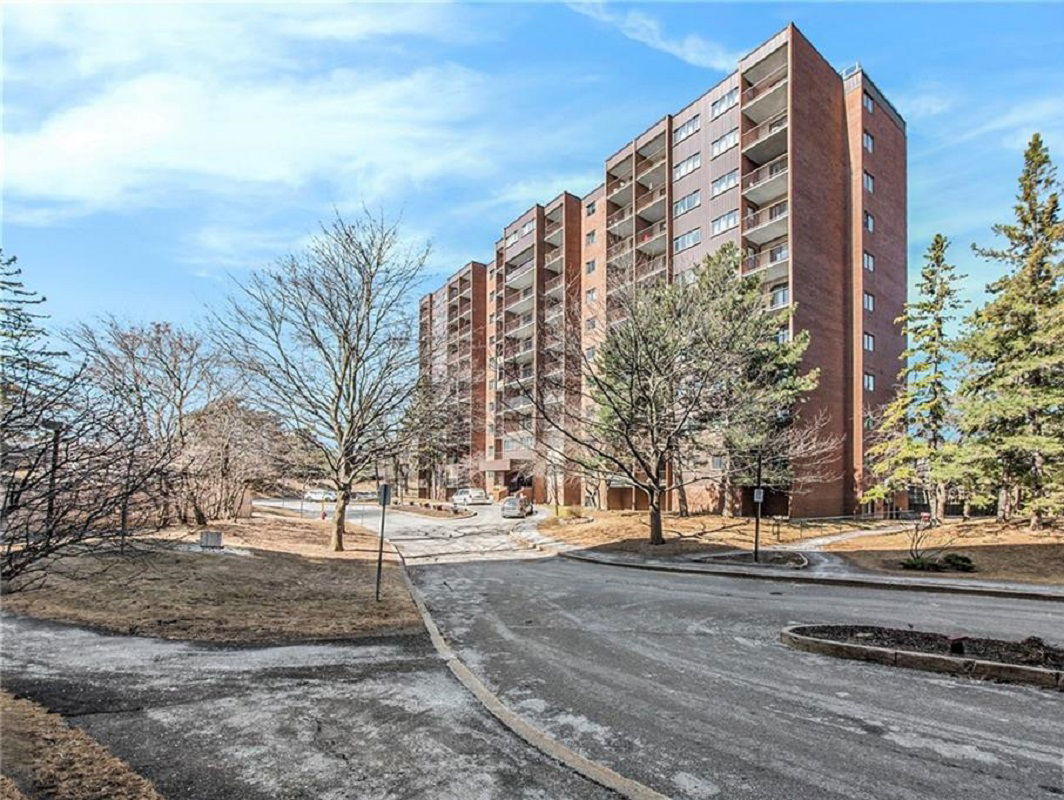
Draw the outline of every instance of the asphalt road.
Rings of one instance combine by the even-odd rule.
[[[1035,635],[1064,644],[1064,605],[1053,603],[809,585],[639,571],[515,553],[510,561],[497,546],[490,513],[482,518],[490,556],[433,564],[432,551],[452,547],[451,523],[403,523],[399,546],[416,556],[411,570],[438,624],[466,662],[512,707],[574,749],[670,796],[688,798],[948,798],[1049,798],[1064,795],[1064,694],[1032,688],[998,685],[795,652],[777,642],[779,630],[787,624],[822,622],[868,623],[1011,638]],[[480,538],[467,521],[462,550],[475,554]]]
[[[1032,635],[1064,643],[1064,605],[1051,603],[833,587],[639,571],[551,558],[515,547],[496,508],[484,508],[476,519],[451,521],[390,513],[386,533],[401,548],[438,624],[468,665],[514,709],[576,750],[674,798],[782,798],[1050,798],[1064,795],[1064,695],[1034,688],[994,685],[795,652],[778,644],[779,629],[791,622],[866,622],[1015,638]],[[609,794],[544,758],[496,723],[450,675],[423,635],[349,644],[232,649],[114,636],[4,616],[4,686],[69,716],[175,798],[548,798],[602,798]]]

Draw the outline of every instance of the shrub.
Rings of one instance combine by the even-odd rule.
[[[970,557],[956,553],[949,553],[941,558],[941,563],[943,568],[955,571],[966,572],[971,572],[975,571],[975,567]]]
[[[911,557],[901,561],[901,566],[905,569],[923,571],[943,571],[943,565],[936,559],[924,557]]]

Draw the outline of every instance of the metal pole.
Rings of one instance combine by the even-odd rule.
[[[762,503],[760,499],[756,504],[755,530],[753,558],[755,563],[759,562],[759,544]],[[757,459],[757,470],[756,487],[755,492],[762,492],[761,484],[762,480],[762,453],[759,448]]]
[[[386,483],[380,488],[381,513],[380,532],[379,536],[375,594],[376,601],[380,602],[380,593],[382,573],[384,535],[385,529],[385,516],[388,503],[390,499],[390,494]]]

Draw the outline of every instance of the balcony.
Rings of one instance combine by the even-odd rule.
[[[544,281],[543,290],[545,295],[552,295],[558,291],[564,284],[564,276],[560,273]]]
[[[534,341],[530,338],[516,342],[515,344],[504,347],[504,359],[508,361],[512,361],[516,363],[525,363],[532,360],[534,349]]]
[[[665,202],[668,190],[666,185],[655,189],[644,192],[636,198],[636,207],[638,215],[645,220],[651,222],[657,222],[665,216]]]
[[[507,323],[506,336],[516,338],[523,338],[531,334],[535,319],[535,313],[529,312],[522,315],[514,315],[514,318],[508,318]]]
[[[533,258],[526,261],[507,270],[505,280],[505,286],[515,288],[524,288],[531,285],[534,277],[534,268],[535,266]]]
[[[607,248],[606,255],[608,261],[621,258],[630,254],[632,244],[628,237],[624,239],[614,243]]]
[[[663,220],[647,227],[637,232],[635,242],[637,249],[641,252],[654,255],[664,252],[666,247],[665,236],[667,229],[667,222]]]
[[[635,279],[640,282],[663,274],[667,266],[667,260],[665,255],[660,255],[653,258],[642,260],[635,266]]]
[[[544,229],[543,237],[550,245],[560,246],[562,238],[562,231],[563,225],[561,220],[556,221],[548,221]]]
[[[663,149],[649,157],[644,158],[637,155],[636,170],[636,180],[645,186],[659,186],[664,182],[667,157],[667,150]]]
[[[607,218],[607,228],[611,234],[619,236],[626,236],[630,235],[633,229],[632,221],[633,215],[633,209],[630,205],[611,214]]]
[[[743,221],[743,235],[751,242],[758,244],[764,244],[787,234],[789,211],[788,201],[784,201],[748,214]]]
[[[531,309],[534,301],[534,288],[529,286],[521,290],[510,293],[509,292],[504,305],[506,312],[519,314]]]
[[[765,295],[766,310],[772,312],[787,308],[790,304],[789,287],[786,283],[772,288],[770,292]]]
[[[760,123],[785,110],[787,101],[788,66],[784,63],[748,88],[742,94],[742,111],[752,122]]]
[[[764,281],[771,281],[787,277],[789,273],[789,251],[787,243],[783,243],[764,249],[760,252],[746,257],[742,264],[742,276],[758,274]]]
[[[787,144],[788,114],[784,112],[745,132],[743,136],[743,154],[759,165],[764,165],[786,152]]]
[[[563,268],[562,248],[555,248],[553,252],[547,256],[544,265],[545,269],[555,273],[561,272]]]
[[[761,206],[786,194],[788,185],[788,156],[784,154],[750,173],[743,178],[742,187],[743,194],[749,201]]]
[[[607,200],[621,206],[628,206],[632,201],[632,187],[633,183],[631,179],[623,178],[618,178],[607,182],[606,193]]]

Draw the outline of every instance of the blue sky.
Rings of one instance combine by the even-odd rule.
[[[837,68],[859,61],[908,120],[910,155],[910,274],[933,231],[947,233],[974,297],[994,272],[967,252],[971,241],[990,242],[989,225],[1009,215],[1023,147],[1031,132],[1041,130],[1058,164],[1064,165],[1064,13],[1062,5],[649,3],[639,4],[169,4],[129,5],[6,4],[3,8],[4,138],[3,249],[19,257],[29,283],[48,295],[51,314],[59,325],[109,312],[135,320],[192,320],[227,290],[226,275],[259,267],[303,244],[318,220],[366,205],[402,216],[409,237],[433,241],[432,269],[440,278],[469,260],[487,258],[502,226],[532,204],[548,200],[564,189],[583,194],[601,179],[603,158],[665,113],[678,109],[726,75],[738,56],[793,20]]]

